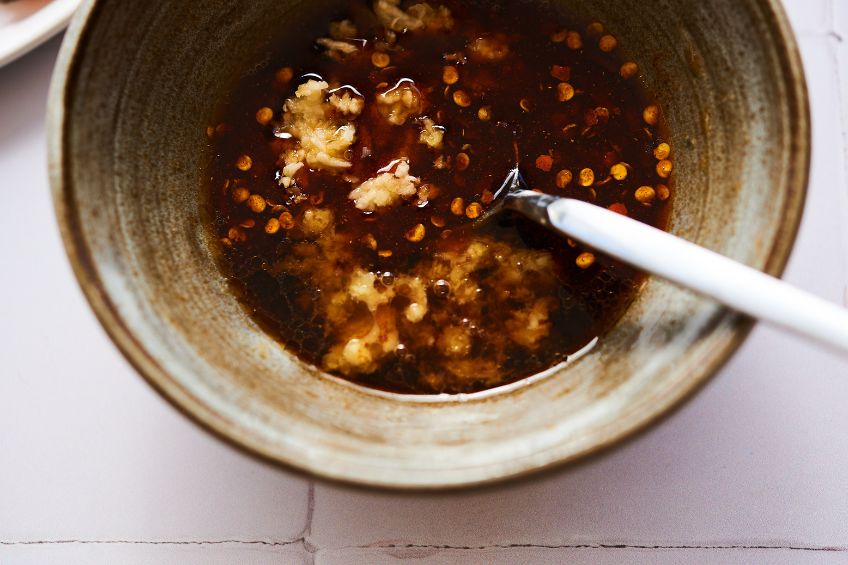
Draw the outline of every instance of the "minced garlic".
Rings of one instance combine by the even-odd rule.
[[[360,115],[364,109],[365,105],[364,99],[349,92],[340,93],[333,92],[328,100],[329,104],[344,116],[355,117]]]
[[[400,6],[401,0],[377,0],[373,7],[376,16],[387,29],[397,32],[414,31],[425,28],[431,31],[449,30],[453,28],[454,22],[450,10],[443,6],[435,8],[426,3],[414,4],[404,11]]]
[[[425,118],[423,121],[423,128],[419,136],[419,142],[426,145],[432,149],[437,150],[442,149],[445,132],[445,130],[442,126],[437,126],[433,120],[429,118]]]
[[[381,174],[362,183],[349,194],[349,199],[354,201],[356,208],[363,211],[372,212],[379,208],[393,206],[397,204],[403,199],[416,195],[420,179],[409,174],[410,168],[408,160],[401,159],[394,162],[382,170]]]
[[[316,40],[317,44],[323,47],[327,50],[327,54],[334,58],[339,59],[347,55],[350,55],[357,52],[358,48],[356,44],[345,41],[341,41],[329,38],[320,38]]]
[[[394,87],[378,95],[376,101],[380,112],[389,123],[399,126],[405,124],[410,117],[420,115],[424,108],[424,97],[411,79],[401,79]]]
[[[325,101],[328,85],[325,81],[309,80],[298,88],[294,96],[284,103],[283,130],[292,135],[299,143],[299,151],[286,153],[286,165],[294,165],[299,162],[307,164],[310,168],[337,172],[350,168],[352,164],[345,155],[356,140],[356,127],[353,123],[339,120],[333,113],[337,106],[343,104],[352,105],[352,101],[344,102],[342,97],[335,104]],[[283,177],[292,177],[284,169]],[[300,160],[294,161],[294,156]]]

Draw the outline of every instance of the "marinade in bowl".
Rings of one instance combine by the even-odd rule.
[[[214,151],[208,203],[225,270],[241,300],[264,328],[304,361],[360,384],[400,393],[466,393],[488,389],[533,375],[564,361],[613,326],[639,291],[644,277],[630,268],[519,218],[507,216],[477,227],[510,169],[518,163],[531,189],[588,201],[664,229],[670,209],[671,150],[658,105],[640,81],[639,61],[626,58],[626,48],[598,22],[570,21],[536,3],[485,2],[404,3],[380,0],[372,4],[352,3],[345,12],[328,14],[326,26],[281,39],[264,64],[251,66],[208,132]]]

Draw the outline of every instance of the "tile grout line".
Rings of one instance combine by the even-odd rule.
[[[225,539],[221,540],[102,540],[70,539],[59,539],[57,540],[0,541],[0,547],[18,547],[60,545],[147,545],[170,546],[193,546],[216,545],[235,545],[281,547],[287,547],[300,545],[302,541],[298,539],[287,541],[249,540]]]
[[[821,552],[832,552],[837,553],[848,552],[848,547],[834,546],[793,545],[673,545],[598,543],[587,543],[585,544],[496,544],[481,546],[463,546],[416,544],[379,544],[342,548],[338,549],[378,549],[401,550],[405,549],[416,550],[420,549],[474,551],[493,549],[578,549],[625,550],[630,549],[663,551],[668,550],[713,550],[717,551],[738,550],[775,550]]]
[[[220,546],[224,545],[245,546],[261,546],[273,548],[279,548],[298,547],[304,550],[310,557],[309,565],[314,564],[315,556],[317,549],[310,540],[314,518],[315,500],[315,483],[310,480],[307,492],[307,509],[304,528],[296,538],[282,541],[226,539],[216,540],[136,540],[126,539],[104,540],[74,539],[39,540],[26,540],[20,541],[0,540],[0,548],[7,547],[19,547],[77,545],[87,545],[118,546],[122,545],[157,546]]]
[[[717,551],[740,550],[753,550],[798,551],[843,553],[848,552],[848,547],[841,546],[793,545],[711,545],[707,544],[693,545],[633,544],[606,543],[564,544],[496,544],[476,546],[425,544],[375,544],[334,548],[325,548],[320,551],[338,551],[364,549],[383,550],[417,550],[424,549],[450,551],[471,551],[507,549],[575,549],[626,550],[630,549],[663,551],[670,550],[707,550]],[[0,541],[0,547],[24,547],[58,545],[147,545],[170,546],[210,546],[229,545],[262,546],[281,548],[305,545],[302,539],[280,542],[260,540],[204,540],[190,541],[146,540],[66,540],[16,541]],[[319,551],[309,544],[306,551],[313,554]]]

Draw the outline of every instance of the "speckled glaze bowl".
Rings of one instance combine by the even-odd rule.
[[[361,388],[302,364],[262,331],[240,307],[215,264],[213,240],[205,230],[201,204],[211,153],[205,134],[230,86],[272,39],[297,32],[327,4],[344,2],[192,0],[86,0],[65,38],[50,98],[50,169],[57,216],[72,264],[89,301],[109,334],[141,374],[178,408],[220,436],[260,456],[321,477],[361,485],[408,489],[438,489],[489,483],[545,469],[593,453],[649,425],[697,389],[737,349],[752,323],[712,302],[653,279],[617,327],[588,354],[561,370],[493,391],[465,397],[405,397]],[[790,253],[803,206],[810,154],[808,107],[803,72],[795,41],[778,0],[561,0],[552,5],[605,23],[639,65],[664,106],[676,150],[677,194],[671,226],[672,232],[772,274],[780,274]]]

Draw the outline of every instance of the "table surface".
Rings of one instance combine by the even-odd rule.
[[[214,439],[172,409],[135,374],[96,322],[73,278],[55,225],[46,176],[44,110],[49,79],[59,45],[58,38],[0,72],[0,226],[4,238],[0,255],[0,564],[144,563],[219,564],[308,563],[350,565],[407,561],[423,565],[439,563],[725,563],[730,562],[821,563],[848,562],[848,362],[775,331],[759,326],[740,351],[699,395],[668,419],[634,441],[594,459],[528,483],[475,492],[425,496],[365,492],[313,482],[253,460]],[[848,302],[848,0],[785,0],[799,37],[813,102],[814,158],[807,212],[785,279],[834,302]]]

